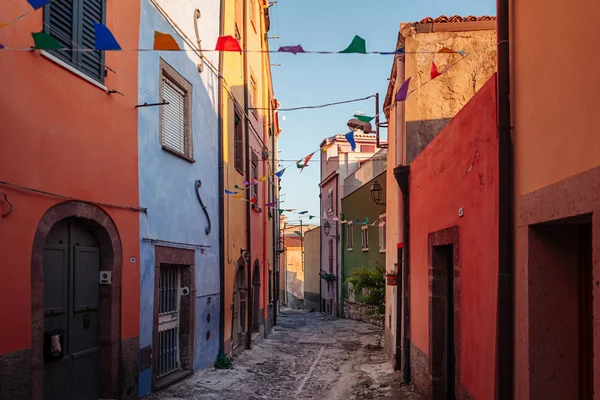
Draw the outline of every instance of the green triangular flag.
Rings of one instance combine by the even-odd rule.
[[[31,33],[34,41],[34,48],[40,50],[61,49],[62,47],[58,41],[54,38],[46,33],[42,32],[37,32],[35,33]]]
[[[314,218],[316,217],[311,215],[309,216],[309,220],[313,219]]]
[[[237,185],[237,184],[233,187],[236,189],[243,189],[241,188]]]
[[[354,117],[360,121],[363,122],[367,123],[373,120],[376,117],[372,117],[361,115],[355,114]]]
[[[279,215],[282,215],[283,214],[285,210],[281,209],[277,210],[279,211]]]
[[[350,45],[344,50],[339,53],[360,53],[365,54],[366,52],[366,44],[365,40],[357,35],[356,35]]]

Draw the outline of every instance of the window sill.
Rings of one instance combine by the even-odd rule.
[[[170,148],[163,146],[162,147],[163,151],[167,152],[173,155],[183,159],[191,163],[195,163],[195,161],[194,159],[189,157],[170,149]]]
[[[347,251],[353,251],[353,248],[347,248]]]
[[[379,253],[386,253],[386,249],[381,249],[380,248]]]
[[[44,50],[41,50],[40,53],[43,57],[51,61],[84,80],[102,90],[107,93],[108,89],[106,86],[90,77],[85,74],[69,64],[48,52]]]
[[[362,248],[363,253],[364,252],[368,252],[369,250],[369,248]]]

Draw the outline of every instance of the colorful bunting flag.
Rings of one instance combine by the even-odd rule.
[[[255,204],[256,204],[258,199],[256,197],[252,199],[251,198],[250,203]]]
[[[28,3],[32,6],[34,10],[36,10],[44,6],[50,2],[50,0],[27,0]]]
[[[285,168],[275,173],[275,177],[276,176],[279,178],[281,178],[285,171]]]
[[[367,123],[376,118],[374,117],[367,116],[356,114],[354,114],[354,117],[360,121],[363,122]]]
[[[229,195],[234,195],[238,194],[238,192],[234,192],[227,190],[225,190],[225,193]]]
[[[311,219],[316,218],[315,216],[311,215],[309,215],[309,220],[313,220]]]
[[[305,167],[308,166],[308,163],[312,157],[315,153],[314,152],[312,153],[305,158],[304,165],[302,167],[300,172],[302,172]]]
[[[457,50],[456,53],[460,54],[463,58],[465,56],[465,52],[461,50]]]
[[[278,52],[287,52],[295,54],[293,55],[300,53],[305,53],[305,51],[300,44],[295,46],[283,46],[279,48]]]
[[[6,47],[4,45],[0,44],[0,49],[4,49]]]
[[[338,220],[339,222],[339,218],[335,216],[332,218],[332,220],[337,222]]]
[[[405,101],[407,97],[408,93],[408,89],[410,84],[411,77],[409,77],[401,86],[398,91],[396,95],[395,100],[397,102]]]
[[[321,150],[323,153],[327,152],[328,149],[332,147],[335,143],[331,142],[326,144],[321,148]]]
[[[238,185],[237,184],[233,187],[236,189],[241,190],[242,188]]]
[[[53,37],[46,33],[42,32],[37,32],[35,33],[31,33],[34,41],[34,48],[40,50],[61,49],[62,47],[58,41]]]
[[[393,52],[380,52],[380,54],[384,55],[401,54],[405,54],[405,50],[403,48],[399,48]]]
[[[238,194],[238,195],[233,196],[233,198],[238,199],[242,199],[243,197],[243,195],[242,194]]]
[[[235,51],[242,52],[242,50],[239,43],[234,37],[230,36],[220,36],[217,41],[217,42],[215,50],[220,51]]]
[[[431,78],[432,80],[441,75],[441,73],[439,72],[437,67],[435,63],[432,60],[431,73]]]
[[[355,219],[357,220],[353,221],[353,223],[359,223],[359,219]]]
[[[456,52],[446,47],[441,48],[438,52],[439,53],[454,53]]]
[[[268,203],[264,206],[269,207],[275,207],[277,204],[277,202],[270,202],[272,203]]]
[[[366,52],[366,44],[365,40],[357,35],[353,38],[353,39],[350,45],[344,50],[339,53],[356,53],[365,54]]]
[[[121,50],[121,46],[119,45],[111,31],[106,26],[106,25],[94,22],[95,36],[95,50]]]
[[[285,212],[285,210],[281,209],[280,209],[278,211],[280,216],[281,215]]]
[[[298,214],[303,215],[308,213],[308,211],[301,211],[303,212],[299,212]]]
[[[247,181],[245,181],[242,183],[246,186],[250,185],[251,184]]]
[[[178,44],[174,38],[169,34],[157,31],[154,31],[154,41],[153,50],[170,50],[172,51],[181,50]]]
[[[366,219],[362,224],[362,225],[366,225],[367,224],[369,220],[368,216],[367,215]]]
[[[350,144],[353,152],[356,148],[356,144],[354,138],[354,131],[351,131],[346,134],[345,135],[345,136],[347,140]]]
[[[267,180],[268,178],[268,176],[263,176],[259,178],[259,181],[263,182]]]

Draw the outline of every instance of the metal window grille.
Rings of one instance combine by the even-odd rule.
[[[347,247],[348,249],[352,249],[353,247],[353,226],[352,224],[348,224],[346,225],[347,239]]]
[[[180,268],[175,266],[160,266],[159,291],[159,315],[158,344],[157,377],[161,377],[180,369],[179,344],[179,319],[180,297]]]
[[[367,227],[363,227],[361,231],[362,247],[363,250],[368,250],[369,246],[368,234],[368,230]]]
[[[185,156],[187,144],[185,128],[185,99],[186,93],[167,78],[163,76],[162,85],[163,100],[167,101],[169,104],[161,106],[162,118],[162,127],[161,144],[165,147],[177,153]]]
[[[244,170],[244,148],[243,129],[241,121],[241,117],[236,113],[234,122],[235,126],[234,135],[234,159],[235,167],[238,171],[243,172]]]

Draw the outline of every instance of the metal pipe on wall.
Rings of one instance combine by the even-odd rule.
[[[497,0],[497,107],[498,129],[498,167],[499,173],[498,180],[499,184],[498,189],[498,276],[497,299],[497,325],[495,399],[512,399],[514,395],[513,371],[514,365],[514,335],[513,252],[514,239],[513,234],[513,180],[510,99],[510,52],[509,41],[510,37],[509,0]]]
[[[219,174],[219,255],[220,293],[220,310],[219,333],[220,340],[219,343],[219,355],[224,355],[225,329],[224,331],[225,317],[225,254],[224,231],[224,204],[225,200],[224,195],[224,152],[223,137],[225,137],[223,117],[223,108],[224,100],[223,98],[222,75],[224,52],[219,52],[219,86],[218,99],[219,115],[218,122],[220,135],[218,142]],[[225,7],[225,0],[220,0],[221,13],[220,18],[220,28],[219,26],[220,35],[224,33]]]

